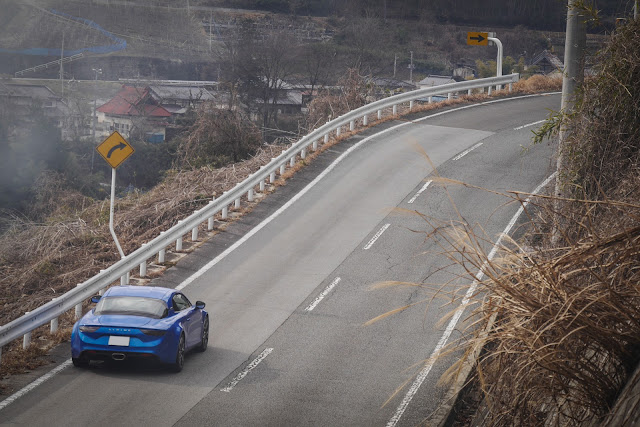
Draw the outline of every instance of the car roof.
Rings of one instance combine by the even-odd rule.
[[[162,287],[140,286],[130,286],[126,285],[124,286],[115,286],[110,288],[106,291],[104,296],[114,297],[115,296],[131,296],[153,298],[168,301],[171,296],[176,290]]]

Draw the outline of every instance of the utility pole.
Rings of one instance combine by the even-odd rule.
[[[409,79],[411,83],[413,82],[412,78],[413,68],[414,68],[413,63],[413,51],[410,51],[410,63],[409,67],[410,71],[410,79]]]
[[[64,43],[65,33],[63,32],[62,46],[61,48],[60,69],[59,74],[61,89],[61,96],[64,97],[64,86],[63,73],[64,75],[63,68],[64,48]]]
[[[586,45],[586,26],[584,21],[584,17],[580,17],[578,6],[579,0],[568,0],[568,6],[564,62],[563,83],[561,105],[561,111],[564,115],[570,113],[573,109],[576,86],[582,83],[584,78],[584,53]],[[559,131],[559,140],[557,160],[556,195],[562,197],[568,196],[567,190],[563,184],[564,176],[562,172],[565,170],[566,160],[564,154],[564,146],[569,132],[562,126]]]
[[[394,56],[394,70],[393,77],[396,78],[397,61],[398,57],[396,53]]]
[[[95,93],[97,81],[97,75],[102,73],[101,69],[92,68],[95,74],[94,77],[94,101],[93,105],[92,126],[92,140],[95,146],[96,142],[96,123],[97,119],[96,114],[96,93]],[[91,167],[91,174],[93,173],[94,163],[95,150],[92,150]]]

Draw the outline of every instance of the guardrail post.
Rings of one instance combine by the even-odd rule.
[[[447,95],[447,99],[449,100],[453,99],[453,93],[451,92],[450,91]]]
[[[291,157],[290,162],[290,167],[293,167],[295,164],[296,159],[295,155]]]
[[[355,121],[353,120],[351,120],[349,126],[349,130],[352,131],[355,129]]]
[[[411,111],[413,109],[414,105],[414,101],[412,99],[409,104],[409,110]]]
[[[509,83],[508,86],[508,91],[510,92],[512,91],[513,83]]]
[[[301,159],[305,159],[306,157],[306,150],[308,149],[304,148],[303,148],[301,152]]]
[[[196,226],[192,229],[192,233],[191,240],[194,242],[198,240],[198,226]]]
[[[472,95],[472,89],[468,89],[467,94],[467,95],[471,96],[469,95]]]
[[[285,173],[285,169],[286,167],[284,163],[280,166],[280,170],[279,172],[281,176]]]
[[[429,96],[428,99],[428,103],[433,103],[433,96]]]
[[[253,202],[254,200],[254,189],[250,189],[247,194],[247,197],[249,202]]]
[[[50,333],[52,334],[57,332],[59,325],[58,316],[50,321]],[[55,301],[56,299],[57,298],[53,298],[52,301]]]
[[[259,186],[259,190],[261,193],[265,191],[265,180],[263,180],[265,179],[261,180]]]
[[[363,126],[367,126],[368,124],[368,115],[364,115],[363,118]]]
[[[166,250],[167,249],[161,249],[158,253],[158,263],[161,264],[165,262]]]
[[[234,203],[234,207],[235,209],[239,209],[240,207],[241,201],[239,197],[238,199],[236,199]]]
[[[394,116],[397,115],[397,105],[393,105],[392,109],[392,113]]]
[[[176,250],[177,252],[182,251],[183,247],[183,237],[181,236],[176,239]]]
[[[312,148],[313,151],[317,151],[318,145],[318,141],[317,139],[313,141]]]
[[[207,227],[208,231],[209,231],[213,230],[214,226],[214,217],[212,216],[208,218],[208,222]]]
[[[489,85],[487,94],[490,95],[492,94],[492,86],[490,86]]]
[[[274,183],[276,179],[276,175],[275,170],[273,173],[272,171],[269,177],[269,181],[271,185],[272,184]]]
[[[377,117],[379,121],[382,117],[382,110],[377,110]]]
[[[324,142],[325,144],[329,142],[329,135],[328,133],[324,135]]]
[[[31,331],[30,331],[23,336],[23,349],[27,349],[31,344]],[[31,313],[29,312],[25,312],[25,315]]]
[[[222,219],[227,219],[228,217],[228,206],[226,206],[222,208],[222,213],[221,215]]]
[[[128,285],[130,282],[130,274],[128,271],[125,275],[121,276],[120,281],[120,285],[123,286]]]
[[[77,320],[81,318],[82,316],[82,303],[80,303],[75,306],[75,319]],[[82,284],[77,284],[77,287],[80,287],[81,285]]]
[[[337,137],[340,136],[341,130],[341,126],[337,127],[336,131],[336,135]]]
[[[139,264],[139,276],[142,278],[146,277],[147,273],[147,260],[145,260]]]

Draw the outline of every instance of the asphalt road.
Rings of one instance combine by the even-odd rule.
[[[431,228],[419,216],[393,211],[393,207],[417,211],[444,223],[463,220],[494,241],[519,207],[500,195],[460,186],[424,185],[434,174],[432,163],[439,175],[496,191],[532,191],[554,170],[553,147],[543,144],[528,148],[533,126],[515,129],[546,118],[549,109],[559,109],[559,94],[503,101],[441,114],[412,122],[388,122],[331,148],[241,220],[154,281],[154,285],[177,286],[197,271],[197,276],[183,291],[193,300],[205,300],[212,319],[208,352],[190,354],[180,375],[145,366],[94,366],[86,370],[67,368],[0,411],[0,425],[50,426],[55,425],[351,425],[414,425],[439,406],[444,389],[436,384],[452,358],[436,361],[424,382],[398,417],[398,410],[414,378],[443,335],[444,326],[438,323],[452,308],[445,299],[422,304],[368,326],[363,323],[385,312],[430,297],[426,290],[406,286],[372,290],[374,283],[386,280],[414,282],[448,283],[447,290],[461,289],[470,282],[455,275],[458,270],[440,252],[439,239],[425,239]],[[205,271],[204,267],[235,243],[238,247]],[[431,165],[417,149],[428,153]],[[258,226],[249,238],[242,237]]]

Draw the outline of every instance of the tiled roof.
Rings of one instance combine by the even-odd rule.
[[[123,86],[116,96],[106,103],[97,109],[97,111],[107,114],[113,115],[157,117],[170,117],[171,113],[161,106],[153,104],[145,103],[148,93],[148,89],[141,89],[129,86]]]

